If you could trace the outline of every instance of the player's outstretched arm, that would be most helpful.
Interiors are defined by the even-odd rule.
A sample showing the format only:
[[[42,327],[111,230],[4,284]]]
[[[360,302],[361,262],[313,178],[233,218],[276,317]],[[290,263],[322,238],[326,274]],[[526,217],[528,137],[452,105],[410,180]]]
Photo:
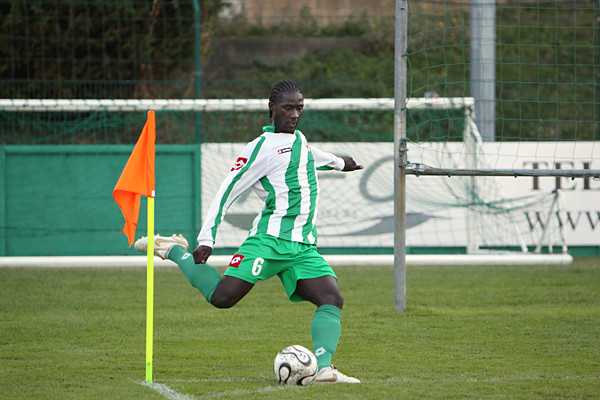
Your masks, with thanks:
[[[192,254],[194,259],[195,264],[202,264],[206,263],[211,254],[213,249],[209,246],[203,245],[199,245],[193,252]]]
[[[341,170],[346,172],[358,170],[365,168],[361,165],[357,164],[355,160],[352,157],[348,156],[342,156],[341,158],[344,160],[345,164],[344,168]]]

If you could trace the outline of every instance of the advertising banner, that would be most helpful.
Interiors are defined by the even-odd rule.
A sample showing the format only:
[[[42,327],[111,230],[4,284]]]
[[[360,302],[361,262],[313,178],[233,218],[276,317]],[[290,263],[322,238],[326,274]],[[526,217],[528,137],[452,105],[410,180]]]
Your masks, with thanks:
[[[505,231],[523,230],[514,237],[522,237],[530,245],[526,230],[541,231],[550,211],[557,226],[562,226],[568,246],[600,246],[600,181],[589,178],[523,177],[440,177],[407,175],[406,180],[406,238],[408,246],[429,247],[467,247],[474,236],[489,236],[490,245],[517,245],[516,238],[495,232],[500,227]],[[349,172],[325,171],[318,173],[320,192],[318,211],[318,247],[349,247],[358,248],[393,247],[394,217],[394,168],[393,143],[310,143],[314,147],[340,156],[349,155],[365,167],[362,171]],[[600,142],[504,142],[500,143],[484,143],[478,152],[475,162],[480,168],[515,169],[600,169]],[[202,206],[204,215],[223,180],[234,164],[245,143],[211,143],[202,146]],[[242,243],[262,204],[250,189],[237,199],[228,211],[217,235],[216,247],[237,247]],[[474,161],[462,143],[445,143],[438,146],[429,144],[427,150],[409,143],[408,162],[460,167],[464,168]],[[510,209],[514,216],[502,219],[493,215],[484,218],[470,212],[463,206],[477,203],[474,210],[486,208],[482,212],[487,214],[496,209]],[[555,189],[561,192],[560,209],[550,210]]]

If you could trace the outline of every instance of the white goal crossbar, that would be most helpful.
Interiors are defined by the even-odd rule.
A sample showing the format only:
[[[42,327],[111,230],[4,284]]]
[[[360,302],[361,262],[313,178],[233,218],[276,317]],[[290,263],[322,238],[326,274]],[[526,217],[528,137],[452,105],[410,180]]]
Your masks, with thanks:
[[[117,111],[140,112],[151,110],[158,111],[200,111],[209,112],[232,111],[267,111],[268,99],[0,99],[0,111],[29,112],[89,112],[102,110],[113,112]],[[394,110],[394,98],[327,98],[325,99],[304,99],[306,109],[318,110]],[[475,106],[473,98],[468,97],[464,98],[414,98],[408,100],[407,109],[458,109]]]

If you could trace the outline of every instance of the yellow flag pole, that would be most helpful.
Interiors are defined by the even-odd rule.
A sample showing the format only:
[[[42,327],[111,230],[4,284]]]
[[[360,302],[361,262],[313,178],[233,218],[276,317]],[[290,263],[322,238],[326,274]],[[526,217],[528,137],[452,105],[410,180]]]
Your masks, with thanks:
[[[148,219],[147,228],[147,235],[148,239],[147,250],[147,296],[146,319],[146,383],[152,383],[153,346],[153,315],[154,293],[154,209],[154,193],[152,193],[152,197],[147,198]]]

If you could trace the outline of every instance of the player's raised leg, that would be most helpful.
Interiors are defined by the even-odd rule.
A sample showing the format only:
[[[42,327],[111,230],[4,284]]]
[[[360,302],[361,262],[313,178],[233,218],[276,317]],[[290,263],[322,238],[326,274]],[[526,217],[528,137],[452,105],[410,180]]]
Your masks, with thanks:
[[[173,235],[170,237],[164,237],[159,235],[155,235],[154,242],[154,250],[156,255],[163,259],[168,259],[175,262],[186,277],[192,286],[199,290],[209,303],[216,288],[221,279],[219,272],[213,267],[208,264],[196,265],[191,254],[187,251],[189,247],[188,242],[182,235]],[[134,242],[134,248],[138,251],[145,253],[147,250],[148,241],[147,237],[143,237]]]

